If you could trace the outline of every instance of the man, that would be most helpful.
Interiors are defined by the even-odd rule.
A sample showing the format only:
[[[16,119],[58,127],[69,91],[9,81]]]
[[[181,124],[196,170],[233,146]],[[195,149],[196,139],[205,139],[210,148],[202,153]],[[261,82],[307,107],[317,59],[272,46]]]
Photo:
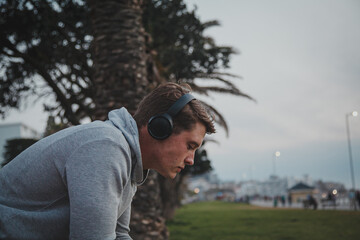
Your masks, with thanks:
[[[97,121],[63,130],[39,141],[26,150],[0,170],[0,239],[129,239],[130,206],[137,187],[145,181],[148,169],[153,169],[165,177],[173,178],[187,165],[192,165],[195,151],[202,143],[205,133],[215,133],[214,124],[199,101],[190,96],[188,88],[172,83],[167,83],[157,88],[143,99],[133,117],[123,108],[109,112],[108,121]]]

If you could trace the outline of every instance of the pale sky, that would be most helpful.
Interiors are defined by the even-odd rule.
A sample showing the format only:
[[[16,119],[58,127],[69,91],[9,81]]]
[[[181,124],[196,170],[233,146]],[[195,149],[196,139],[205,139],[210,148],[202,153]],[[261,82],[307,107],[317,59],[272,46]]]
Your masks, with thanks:
[[[216,173],[223,180],[247,180],[251,179],[264,180],[274,173],[274,153],[279,150],[281,154],[276,160],[275,167],[276,174],[281,177],[292,176],[299,178],[307,173],[313,180],[338,181],[351,187],[350,169],[345,121],[345,114],[355,110],[360,111],[360,1],[355,0],[197,0],[187,0],[188,8],[192,9],[195,3],[198,8],[197,13],[201,20],[219,20],[222,25],[205,32],[220,45],[229,45],[238,50],[240,54],[233,56],[229,72],[242,76],[241,80],[233,80],[239,88],[256,99],[257,103],[240,97],[214,95],[209,99],[198,96],[212,104],[223,114],[229,124],[230,135],[227,139],[223,130],[218,127],[218,133],[211,136],[221,144],[208,143],[206,147]],[[12,111],[8,119],[0,122],[23,122],[42,132],[47,120],[40,107],[35,107],[30,103],[27,109],[20,114],[16,111]],[[349,118],[356,185],[360,189],[360,116]]]
[[[256,99],[257,104],[243,98],[216,96],[212,99],[213,104],[220,110],[228,121],[230,129],[230,138],[225,138],[221,128],[214,138],[220,141],[220,145],[208,145],[209,158],[213,161],[214,167],[220,178],[229,180],[266,179],[274,172],[274,153],[279,150],[281,154],[275,163],[276,174],[282,177],[288,176],[301,177],[306,173],[315,180],[319,179],[344,182],[347,186],[351,186],[350,169],[345,123],[345,114],[354,110],[360,111],[360,1],[342,0],[227,0],[221,1],[209,0],[187,0],[188,8],[196,4],[198,8],[197,13],[202,21],[216,19],[221,23],[221,27],[215,27],[207,32],[219,44],[234,46],[241,53],[233,57],[229,71],[242,76],[242,80],[236,81],[238,87]],[[350,117],[350,125],[356,185],[360,189],[360,117]]]

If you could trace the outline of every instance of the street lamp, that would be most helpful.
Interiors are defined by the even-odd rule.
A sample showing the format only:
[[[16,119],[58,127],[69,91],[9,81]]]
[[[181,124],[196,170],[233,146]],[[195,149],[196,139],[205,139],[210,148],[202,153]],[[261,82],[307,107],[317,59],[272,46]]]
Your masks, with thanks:
[[[273,164],[273,168],[274,176],[276,176],[276,163],[277,159],[280,155],[280,152],[278,151],[276,151],[274,155],[275,155],[274,161]]]
[[[356,117],[358,114],[358,112],[354,111],[351,113],[346,114],[346,127],[347,133],[348,147],[349,153],[350,169],[352,185],[353,191],[355,191],[355,181],[353,165],[352,155],[351,142],[350,136],[349,123],[349,117],[351,116]],[[356,211],[356,203],[354,203],[354,208]],[[356,199],[352,199],[353,202]]]

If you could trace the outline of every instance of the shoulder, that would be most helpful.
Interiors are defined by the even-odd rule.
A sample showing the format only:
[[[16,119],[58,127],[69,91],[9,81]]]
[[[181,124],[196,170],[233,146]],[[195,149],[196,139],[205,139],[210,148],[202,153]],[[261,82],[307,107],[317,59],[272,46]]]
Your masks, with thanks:
[[[81,144],[81,145],[86,144],[93,142],[101,143],[102,142],[106,143],[107,142],[122,143],[125,139],[122,133],[119,129],[112,125],[105,122],[99,121],[89,123],[68,128],[53,135],[49,138],[58,141],[65,140],[68,142],[74,142]]]
[[[78,128],[73,132],[67,135],[67,138],[73,143],[67,148],[71,151],[67,160],[66,167],[73,166],[78,166],[82,168],[97,169],[97,171],[104,170],[112,171],[116,169],[116,172],[123,172],[123,175],[128,175],[127,172],[130,172],[132,164],[131,163],[131,150],[125,138],[120,130],[111,126],[100,122],[101,123],[89,124],[85,125]]]

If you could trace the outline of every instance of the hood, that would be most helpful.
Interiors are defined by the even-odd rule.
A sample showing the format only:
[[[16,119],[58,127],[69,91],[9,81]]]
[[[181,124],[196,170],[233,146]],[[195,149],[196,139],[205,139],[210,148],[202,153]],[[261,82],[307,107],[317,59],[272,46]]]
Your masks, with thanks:
[[[143,172],[141,153],[139,141],[139,134],[136,122],[127,110],[126,108],[121,108],[109,112],[108,117],[109,121],[122,132],[131,149],[132,161],[132,172],[131,177],[133,182],[136,182],[137,185],[141,185],[145,180],[148,172]]]

